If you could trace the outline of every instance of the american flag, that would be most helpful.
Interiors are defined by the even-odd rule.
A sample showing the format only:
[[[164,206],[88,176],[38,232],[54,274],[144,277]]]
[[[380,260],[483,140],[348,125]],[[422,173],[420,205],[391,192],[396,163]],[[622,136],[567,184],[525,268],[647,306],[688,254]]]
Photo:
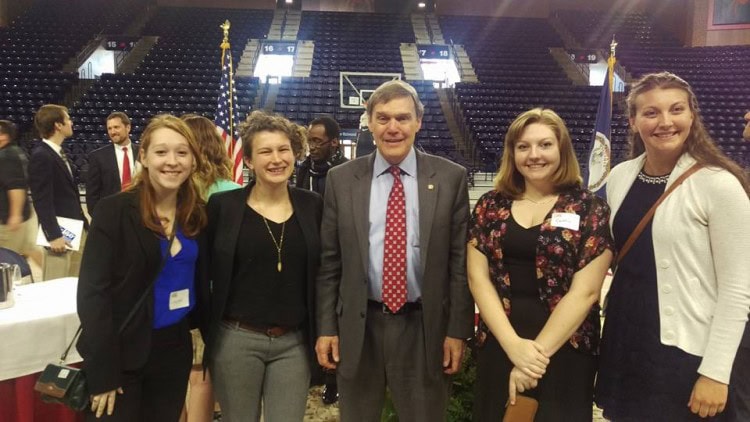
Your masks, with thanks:
[[[239,117],[239,105],[236,99],[236,90],[234,85],[233,74],[232,55],[228,45],[222,45],[222,73],[215,117],[215,123],[217,127],[217,131],[224,141],[225,147],[233,165],[233,178],[236,183],[243,184],[242,143],[237,130],[240,122]]]

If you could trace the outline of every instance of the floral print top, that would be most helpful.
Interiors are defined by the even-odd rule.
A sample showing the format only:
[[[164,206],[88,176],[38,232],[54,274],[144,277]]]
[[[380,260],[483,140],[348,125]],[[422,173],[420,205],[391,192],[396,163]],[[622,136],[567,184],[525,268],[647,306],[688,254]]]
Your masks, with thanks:
[[[572,188],[560,193],[556,203],[541,225],[536,254],[536,271],[540,300],[547,305],[550,314],[570,288],[574,274],[607,250],[614,250],[609,224],[610,209],[606,202],[591,192],[581,188]],[[513,200],[493,190],[483,195],[477,202],[469,224],[468,242],[488,258],[490,277],[502,302],[506,315],[510,314],[512,300],[509,274],[504,265],[501,244],[506,233]],[[574,348],[593,354],[598,354],[600,325],[598,301],[591,309],[585,320],[569,340]],[[555,213],[577,214],[580,218],[578,229],[552,226],[552,218]],[[480,319],[477,337],[480,344],[484,341],[489,329]]]

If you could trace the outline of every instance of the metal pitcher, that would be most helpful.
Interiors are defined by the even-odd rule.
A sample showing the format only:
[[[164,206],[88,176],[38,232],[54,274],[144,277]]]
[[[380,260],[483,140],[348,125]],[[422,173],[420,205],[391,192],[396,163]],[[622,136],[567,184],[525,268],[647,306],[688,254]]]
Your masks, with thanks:
[[[13,294],[14,275],[15,269],[13,265],[5,263],[0,263],[0,309],[10,308],[14,305]]]

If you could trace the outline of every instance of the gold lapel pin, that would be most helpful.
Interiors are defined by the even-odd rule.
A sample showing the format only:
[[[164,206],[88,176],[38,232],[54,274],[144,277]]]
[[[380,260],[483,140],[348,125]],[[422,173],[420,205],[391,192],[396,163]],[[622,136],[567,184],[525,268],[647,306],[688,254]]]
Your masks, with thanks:
[[[434,189],[434,185],[432,184],[428,184],[427,188],[428,190],[432,190]]]

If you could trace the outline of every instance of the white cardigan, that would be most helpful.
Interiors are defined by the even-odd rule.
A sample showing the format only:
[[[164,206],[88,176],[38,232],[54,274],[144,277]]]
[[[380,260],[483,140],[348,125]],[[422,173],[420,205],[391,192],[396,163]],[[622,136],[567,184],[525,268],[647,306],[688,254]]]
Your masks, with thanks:
[[[657,279],[661,343],[675,346],[690,354],[703,357],[698,373],[725,384],[729,382],[734,357],[741,340],[750,309],[750,200],[738,180],[726,170],[717,168],[702,168],[671,193],[657,209],[653,218],[652,231]],[[644,165],[644,154],[634,159],[621,163],[612,170],[606,188],[611,211],[610,228],[625,197]],[[667,187],[696,162],[687,152],[678,161],[668,180]]]

